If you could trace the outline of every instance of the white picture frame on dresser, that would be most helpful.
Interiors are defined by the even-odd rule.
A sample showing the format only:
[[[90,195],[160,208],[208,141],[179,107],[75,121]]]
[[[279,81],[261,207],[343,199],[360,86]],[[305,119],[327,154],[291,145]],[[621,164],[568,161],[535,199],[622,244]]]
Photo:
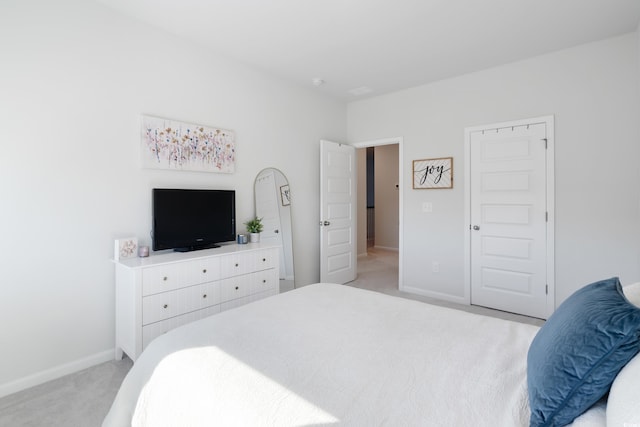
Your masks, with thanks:
[[[279,293],[279,254],[277,245],[256,243],[243,245],[231,244],[216,248],[184,253],[169,251],[153,254],[149,258],[115,259],[116,314],[116,335],[115,358],[120,361],[125,353],[133,362],[154,338],[181,325],[260,299]]]
[[[136,237],[129,237],[127,238],[122,238],[114,240],[114,260],[118,261],[122,259],[133,258],[137,256],[138,248],[138,242]]]

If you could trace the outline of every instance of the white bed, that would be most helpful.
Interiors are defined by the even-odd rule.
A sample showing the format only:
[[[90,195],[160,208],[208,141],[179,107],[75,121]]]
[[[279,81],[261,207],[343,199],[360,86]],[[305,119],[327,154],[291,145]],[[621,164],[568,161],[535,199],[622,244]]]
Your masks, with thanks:
[[[529,408],[526,377],[527,351],[539,328],[534,326],[472,314],[340,285],[315,284],[249,304],[173,330],[152,342],[126,377],[103,426],[297,426],[339,425],[503,426],[529,426]],[[574,422],[573,426],[605,426],[605,402],[600,402]]]

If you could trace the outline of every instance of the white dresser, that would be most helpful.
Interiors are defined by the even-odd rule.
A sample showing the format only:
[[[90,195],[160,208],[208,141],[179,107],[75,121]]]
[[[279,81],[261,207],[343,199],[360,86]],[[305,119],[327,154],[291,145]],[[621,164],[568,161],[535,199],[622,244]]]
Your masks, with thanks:
[[[156,337],[178,326],[278,293],[279,287],[279,273],[278,246],[255,243],[243,245],[224,245],[219,248],[183,253],[165,251],[146,257],[116,261],[116,343],[115,358],[121,359],[124,351],[134,362],[145,347]]]

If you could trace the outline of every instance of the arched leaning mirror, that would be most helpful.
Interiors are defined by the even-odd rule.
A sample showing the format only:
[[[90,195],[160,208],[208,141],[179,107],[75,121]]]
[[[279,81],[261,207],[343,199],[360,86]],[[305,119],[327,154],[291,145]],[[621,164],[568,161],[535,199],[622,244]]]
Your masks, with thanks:
[[[285,175],[276,168],[266,168],[257,175],[254,186],[256,217],[262,218],[264,228],[260,235],[261,242],[268,242],[280,245],[280,293],[290,290],[295,288],[294,275],[291,212],[291,204],[289,184]]]

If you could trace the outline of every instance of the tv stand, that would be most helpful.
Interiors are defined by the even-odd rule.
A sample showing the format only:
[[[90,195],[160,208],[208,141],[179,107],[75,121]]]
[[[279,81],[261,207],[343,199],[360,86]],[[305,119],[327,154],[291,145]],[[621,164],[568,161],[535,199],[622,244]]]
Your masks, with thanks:
[[[221,246],[219,245],[214,243],[210,243],[210,244],[197,245],[185,247],[174,248],[173,250],[176,252],[188,252],[207,249],[218,248]]]

